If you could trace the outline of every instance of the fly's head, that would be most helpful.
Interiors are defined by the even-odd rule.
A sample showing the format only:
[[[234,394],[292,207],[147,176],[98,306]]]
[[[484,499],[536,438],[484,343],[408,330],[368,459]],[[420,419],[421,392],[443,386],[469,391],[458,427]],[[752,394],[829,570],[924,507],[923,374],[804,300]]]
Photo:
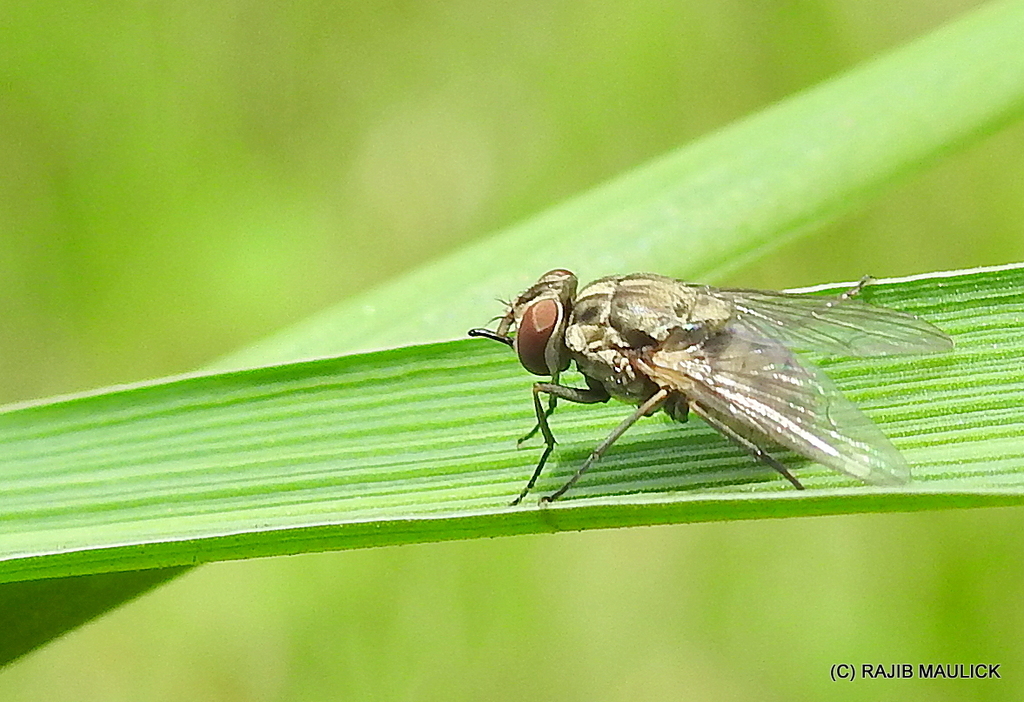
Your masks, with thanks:
[[[577,290],[577,278],[572,272],[562,269],[555,269],[543,275],[538,282],[518,296],[501,319],[496,331],[476,329],[470,331],[470,336],[482,336],[506,343],[514,349],[522,365],[534,375],[555,377],[568,368],[571,358],[565,343],[565,331]]]

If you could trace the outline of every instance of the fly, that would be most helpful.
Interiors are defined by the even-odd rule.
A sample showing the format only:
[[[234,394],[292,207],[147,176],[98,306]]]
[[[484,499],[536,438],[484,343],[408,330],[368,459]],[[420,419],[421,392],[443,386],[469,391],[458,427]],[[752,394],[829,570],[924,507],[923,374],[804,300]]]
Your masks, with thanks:
[[[468,335],[499,341],[513,348],[526,371],[552,379],[532,386],[536,425],[519,443],[540,432],[546,445],[534,472],[512,505],[518,505],[534,486],[556,443],[548,422],[559,399],[585,404],[604,403],[612,397],[638,406],[593,451],[566,484],[541,500],[548,503],[562,496],[637,420],[661,410],[676,421],[685,422],[691,412],[756,458],[778,472],[798,490],[804,487],[768,450],[778,444],[819,463],[869,483],[884,485],[906,484],[910,478],[909,465],[878,427],[840,393],[824,374],[795,355],[792,348],[854,356],[937,353],[953,349],[952,339],[933,325],[915,316],[853,299],[869,281],[868,277],[838,297],[825,298],[764,291],[720,288],[691,284],[651,273],[604,277],[577,291],[577,277],[569,271],[556,268],[512,301],[495,331],[473,328]],[[559,384],[559,377],[574,361],[587,386],[582,388]]]

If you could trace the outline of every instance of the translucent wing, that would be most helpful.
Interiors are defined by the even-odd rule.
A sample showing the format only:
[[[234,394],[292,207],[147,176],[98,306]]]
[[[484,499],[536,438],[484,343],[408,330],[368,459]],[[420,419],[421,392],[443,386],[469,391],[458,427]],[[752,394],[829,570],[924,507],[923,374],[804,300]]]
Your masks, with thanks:
[[[721,289],[713,292],[734,304],[736,322],[749,332],[777,340],[795,348],[856,356],[932,353],[946,351],[954,347],[949,336],[928,322],[909,314],[851,299],[836,297],[818,297],[757,291]]]
[[[726,330],[700,346],[685,348],[667,343],[647,356],[647,370],[658,384],[683,392],[699,413],[706,413],[758,446],[767,449],[766,440],[789,448],[819,463],[870,483],[885,485],[905,484],[910,478],[909,466],[877,426],[845,398],[821,372],[803,365],[791,351],[775,340],[748,334],[742,324],[730,323]]]

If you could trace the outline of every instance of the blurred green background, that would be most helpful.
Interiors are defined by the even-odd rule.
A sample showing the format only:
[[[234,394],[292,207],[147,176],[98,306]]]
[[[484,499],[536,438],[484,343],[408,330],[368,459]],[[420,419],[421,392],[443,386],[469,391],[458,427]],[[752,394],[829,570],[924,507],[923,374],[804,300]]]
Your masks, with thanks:
[[[938,26],[977,4],[953,1],[602,2],[181,3],[0,2],[0,401],[11,401],[192,370],[351,294],[530,214]],[[996,510],[712,524],[415,546],[205,566],[27,657],[0,674],[0,700],[154,700],[518,699],[621,700],[966,699],[1016,700],[1024,694],[1024,559],[1020,547],[1024,510]],[[809,238],[784,247],[717,283],[773,288],[1024,260],[1024,130],[1017,125],[929,170]],[[829,681],[832,663],[1000,663],[1002,681]]]

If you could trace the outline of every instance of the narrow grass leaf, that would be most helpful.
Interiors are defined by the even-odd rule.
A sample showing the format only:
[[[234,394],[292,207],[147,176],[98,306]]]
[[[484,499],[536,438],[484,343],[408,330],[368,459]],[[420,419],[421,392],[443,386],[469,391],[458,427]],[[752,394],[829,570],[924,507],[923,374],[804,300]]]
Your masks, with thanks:
[[[683,426],[654,418],[640,422],[561,502],[542,508],[534,502],[508,507],[539,457],[536,443],[517,449],[514,439],[532,424],[529,377],[505,346],[471,339],[255,369],[190,377],[12,408],[0,414],[1,475],[5,487],[0,518],[0,581],[188,565],[207,561],[358,547],[587,528],[745,518],[1024,503],[1024,333],[1024,266],[880,283],[864,291],[868,300],[925,316],[953,335],[955,351],[933,356],[820,360],[839,386],[884,428],[916,469],[910,488],[872,488],[786,453],[781,455],[810,489],[800,494],[698,421]],[[561,407],[553,420],[560,445],[537,489],[538,495],[559,485],[630,408],[613,402],[603,407]]]

